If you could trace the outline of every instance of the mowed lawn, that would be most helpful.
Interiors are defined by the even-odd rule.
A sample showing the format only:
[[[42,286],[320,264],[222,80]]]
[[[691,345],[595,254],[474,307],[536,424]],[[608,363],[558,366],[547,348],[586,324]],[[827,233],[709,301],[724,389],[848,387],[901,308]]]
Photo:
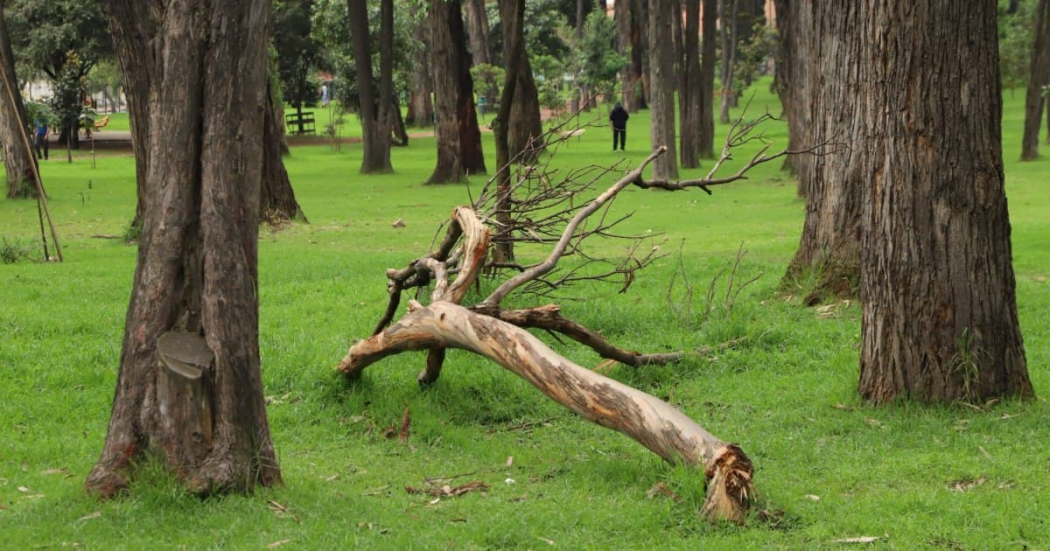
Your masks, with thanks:
[[[424,253],[454,206],[469,203],[486,179],[475,175],[468,185],[423,186],[434,164],[435,140],[424,136],[393,152],[394,174],[360,176],[361,144],[297,146],[285,161],[309,223],[260,231],[261,355],[270,422],[286,485],[253,494],[202,500],[184,493],[154,465],[144,465],[129,497],[98,503],[81,485],[103,446],[137,248],[120,240],[135,206],[133,158],[127,154],[100,154],[95,170],[83,154],[67,165],[59,154],[41,166],[66,262],[0,264],[0,548],[87,546],[95,548],[417,548],[644,549],[839,548],[835,540],[869,536],[882,548],[1050,548],[1050,405],[1050,195],[1050,144],[1039,162],[1018,163],[1024,92],[1005,93],[1004,152],[1021,323],[1036,400],[930,407],[904,402],[875,409],[857,398],[860,309],[854,301],[812,309],[800,304],[807,281],[782,284],[781,277],[798,243],[804,212],[793,178],[775,162],[755,170],[749,180],[701,192],[626,191],[614,202],[613,213],[632,213],[622,232],[649,235],[666,255],[621,294],[617,285],[583,285],[564,292],[563,313],[595,329],[625,349],[654,352],[697,348],[745,338],[734,348],[666,367],[612,368],[606,374],[673,403],[717,436],[740,444],[757,465],[758,506],[747,526],[710,525],[697,518],[703,494],[703,473],[666,464],[629,438],[583,421],[499,366],[465,352],[451,351],[440,382],[424,391],[414,382],[425,356],[405,353],[369,367],[361,381],[347,384],[333,369],[355,339],[367,337],[386,305],[384,272]],[[611,152],[609,127],[592,127],[563,145],[550,163],[562,175],[593,165],[631,169],[648,154],[648,113],[631,115],[626,153]],[[0,199],[0,245],[41,255],[36,203]],[[448,499],[407,492],[405,487],[454,486],[480,480],[488,489]],[[734,284],[759,276],[727,310],[728,270],[741,246],[745,251]],[[590,351],[539,336],[584,367],[602,362]],[[408,441],[384,438],[384,428],[399,425],[406,407],[412,418]],[[780,107],[763,86],[749,110],[751,116]],[[764,130],[776,149],[785,145],[786,125],[774,122]],[[521,296],[508,304],[525,307],[550,301]],[[599,245],[606,254],[624,251],[621,241]],[[660,482],[678,497],[648,491]],[[697,177],[710,168],[707,162],[682,177]],[[524,258],[540,258],[542,249],[522,249]],[[494,169],[491,133],[484,149]],[[605,120],[605,107],[585,117]],[[742,150],[727,171],[749,156]],[[714,279],[713,305],[704,302]]]

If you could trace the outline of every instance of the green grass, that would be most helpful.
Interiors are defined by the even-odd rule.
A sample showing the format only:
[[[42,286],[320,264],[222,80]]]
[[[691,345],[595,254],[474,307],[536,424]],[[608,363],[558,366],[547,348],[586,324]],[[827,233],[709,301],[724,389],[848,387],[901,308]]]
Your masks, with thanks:
[[[420,138],[393,153],[394,175],[359,177],[360,145],[297,147],[286,161],[300,202],[312,223],[260,235],[261,351],[271,424],[286,486],[206,501],[187,495],[155,468],[145,467],[130,496],[101,504],[86,494],[81,485],[102,447],[118,368],[120,343],[136,253],[134,247],[97,235],[120,235],[134,210],[134,163],[128,155],[101,155],[95,170],[84,157],[41,164],[66,262],[0,264],[0,397],[0,533],[6,548],[81,544],[97,548],[190,547],[258,548],[289,539],[284,548],[547,548],[549,539],[561,548],[820,548],[846,537],[879,536],[879,546],[982,549],[1050,546],[1050,454],[1046,400],[1000,402],[982,413],[965,407],[867,406],[856,395],[860,311],[856,304],[840,305],[829,319],[778,293],[779,279],[796,247],[804,213],[792,180],[775,166],[761,167],[750,180],[706,194],[629,191],[617,200],[616,212],[636,211],[628,229],[665,233],[669,252],[685,239],[685,267],[700,296],[715,273],[731,261],[741,241],[748,251],[740,274],[764,276],[742,293],[732,313],[716,310],[706,323],[675,318],[664,299],[676,258],[666,257],[638,279],[626,295],[596,285],[577,290],[581,301],[564,301],[564,312],[627,348],[651,352],[701,346],[747,335],[746,344],[717,356],[665,367],[612,370],[611,376],[672,402],[718,436],[740,443],[755,461],[761,508],[778,514],[775,523],[754,519],[745,527],[707,525],[696,518],[703,478],[696,471],[668,466],[633,441],[575,417],[499,366],[463,352],[452,351],[439,384],[422,392],[414,382],[424,356],[404,353],[369,368],[359,383],[347,384],[332,370],[353,340],[366,336],[385,306],[385,268],[399,267],[425,250],[452,206],[469,202],[467,185],[421,186],[433,167],[434,139]],[[1041,397],[1050,391],[1050,320],[1047,160],[1017,164],[1023,97],[1008,100],[1003,132],[1019,306],[1031,378]],[[616,162],[606,128],[593,128],[561,150],[555,161],[564,168]],[[35,204],[0,199],[0,237],[34,245],[39,242]],[[481,479],[490,489],[439,501],[405,492],[430,477],[454,476],[453,485]],[[649,142],[646,113],[630,119],[628,167],[643,159]],[[398,422],[407,404],[413,416],[409,443],[383,439],[382,428]],[[572,360],[592,367],[600,359],[580,347],[554,345]],[[645,497],[661,481],[684,500]],[[760,91],[754,113],[776,101]],[[786,129],[775,125],[767,134],[782,142]]]

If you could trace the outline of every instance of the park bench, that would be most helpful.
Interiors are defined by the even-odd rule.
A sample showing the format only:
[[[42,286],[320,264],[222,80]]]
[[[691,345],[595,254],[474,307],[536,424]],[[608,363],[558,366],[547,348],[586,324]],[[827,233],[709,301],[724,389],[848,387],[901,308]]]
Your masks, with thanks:
[[[295,134],[316,133],[314,112],[293,112],[285,114],[285,125],[287,133]]]

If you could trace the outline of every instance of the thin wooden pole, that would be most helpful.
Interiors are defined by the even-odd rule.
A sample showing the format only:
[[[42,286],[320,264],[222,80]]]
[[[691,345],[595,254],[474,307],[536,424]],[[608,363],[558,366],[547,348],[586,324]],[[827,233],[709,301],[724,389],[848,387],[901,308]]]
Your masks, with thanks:
[[[47,219],[56,251],[56,257],[59,262],[63,262],[63,257],[47,201],[37,162],[33,158],[34,162],[30,163],[34,177],[34,181],[38,196],[38,208],[42,207],[43,212]],[[9,100],[12,106],[16,105],[14,94],[10,84],[12,75],[7,75],[5,65],[0,62],[0,71]],[[20,133],[28,151],[32,155],[33,148],[28,136],[28,121],[20,120],[19,124],[21,132]],[[43,228],[41,228],[45,244],[45,259],[49,261],[46,243],[46,238],[43,234]]]

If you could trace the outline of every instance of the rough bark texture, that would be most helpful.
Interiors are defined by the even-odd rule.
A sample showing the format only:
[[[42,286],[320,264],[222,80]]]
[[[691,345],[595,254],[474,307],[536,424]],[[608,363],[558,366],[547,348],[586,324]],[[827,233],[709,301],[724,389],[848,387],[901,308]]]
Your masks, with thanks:
[[[808,96],[807,91],[807,75],[805,61],[808,57],[807,49],[813,28],[811,3],[795,0],[775,0],[776,19],[779,36],[775,70],[775,86],[781,101],[784,116],[788,123],[788,148],[797,149],[806,141],[805,131],[809,126]],[[785,160],[785,167],[799,175],[802,168],[800,164],[810,160],[803,157],[790,157]],[[799,177],[798,188],[799,196],[804,196],[808,193],[803,187],[808,182]]]
[[[137,0],[109,0],[107,4],[115,52],[127,103],[133,150],[135,154],[137,200],[132,226],[141,227],[145,206],[151,131],[149,127],[149,114],[150,91],[157,67],[151,58],[151,50],[147,41],[156,34],[158,21],[151,13],[150,3]]]
[[[714,158],[714,116],[713,112],[714,96],[714,82],[715,68],[717,63],[716,50],[718,36],[717,29],[717,0],[702,0],[702,42],[700,84],[701,90],[700,95],[698,127],[697,132],[697,145],[698,155],[702,158]]]
[[[721,90],[720,113],[719,119],[722,124],[728,124],[730,120],[729,110],[734,104],[735,93],[733,89],[734,72],[736,60],[739,34],[737,12],[738,0],[719,0],[719,13],[721,45]]]
[[[508,143],[510,158],[517,157],[531,147],[535,152],[543,147],[542,138],[543,132],[538,93],[524,43],[524,23],[513,27],[503,24],[503,51],[509,57],[512,43],[519,42],[521,47],[516,50],[518,59],[512,62],[509,58],[505,61],[505,70],[510,71],[511,67],[517,68],[511,72],[515,89],[510,107],[508,137]],[[506,22],[511,15],[507,10],[514,6],[514,1],[500,0],[501,19]],[[530,155],[524,160],[528,161],[534,156]],[[520,20],[524,21],[523,13]]]
[[[365,0],[347,0],[352,36],[357,82],[358,94],[360,101],[359,115],[361,120],[363,149],[361,172],[366,174],[392,172],[390,155],[391,143],[391,128],[388,116],[391,99],[385,82],[377,82],[373,75],[371,62],[372,52],[370,41],[368,12]],[[392,7],[388,6],[390,0],[383,0],[380,35],[384,37],[392,31]],[[388,63],[391,52],[380,47],[381,64]],[[387,27],[387,14],[389,8],[391,23]]]
[[[502,263],[514,261],[513,243],[510,238],[512,201],[511,170],[511,161],[517,154],[511,150],[510,134],[513,127],[513,106],[517,98],[517,88],[515,84],[519,79],[518,75],[522,70],[522,64],[526,59],[524,52],[524,0],[501,0],[500,6],[504,43],[504,50],[508,59],[499,107],[493,126],[496,144],[497,161],[497,201],[495,214],[498,222],[506,230],[495,234],[494,260]]]
[[[409,73],[409,91],[407,115],[405,119],[406,124],[424,127],[432,125],[434,121],[434,107],[431,97],[433,93],[433,78],[431,70],[429,18],[417,17],[420,5],[410,2],[409,7],[412,21],[418,21],[412,29],[413,38],[420,46],[412,52],[412,67]]]
[[[484,0],[466,0],[464,5],[473,65],[493,65],[493,58],[489,41],[490,28]],[[496,104],[498,87],[495,79],[490,75],[480,85],[481,90],[479,96],[485,98],[489,106]]]
[[[282,150],[286,147],[284,137],[282,118],[275,102],[277,98],[268,83],[268,89],[263,130],[263,159],[260,198],[260,212],[261,220],[276,224],[289,220],[307,220],[295,197],[288,174],[283,162]]]
[[[131,467],[148,457],[158,457],[193,491],[204,493],[245,490],[282,481],[268,427],[261,379],[258,345],[257,255],[263,127],[266,99],[266,49],[270,4],[265,0],[185,0],[150,6],[152,35],[140,35],[151,47],[142,67],[123,57],[120,65],[129,70],[151,72],[150,88],[132,100],[149,106],[150,143],[142,235],[127,318],[116,394],[104,448],[86,483],[88,490],[109,497],[126,488]],[[115,34],[135,33],[124,17],[115,17]],[[111,14],[129,6],[121,0],[110,1]],[[172,346],[163,351],[162,339]]]
[[[628,62],[622,72],[623,88],[623,105],[631,114],[647,107],[646,92],[648,87],[646,71],[643,62],[646,55],[647,41],[647,20],[641,0],[615,0],[615,15],[617,23],[620,53],[625,55],[629,52]]]
[[[442,183],[463,181],[468,175],[486,172],[473,96],[473,82],[470,74],[471,58],[466,50],[460,0],[431,0],[430,5],[432,67],[434,72],[437,148],[437,165],[427,183]]]
[[[0,65],[0,78],[4,79],[0,86],[0,138],[3,144],[3,160],[6,174],[8,198],[26,198],[35,196],[34,164],[36,160],[27,140],[27,132],[31,121],[27,121],[19,85],[16,77],[14,56],[4,14],[5,2],[0,1]]]
[[[673,36],[668,31],[671,27],[671,19],[674,15],[671,0],[651,0],[649,6],[649,32],[651,111],[651,143],[653,151],[665,145],[668,149],[668,154],[658,157],[653,164],[653,177],[673,179],[678,177],[675,131],[674,91],[675,87]]]
[[[868,139],[863,145],[868,183],[862,235],[862,341],[859,391],[866,399],[880,404],[904,396],[930,402],[979,401],[998,396],[1033,396],[1017,315],[1008,218],[1001,153],[1001,102],[995,0],[961,3],[950,0],[864,0],[859,14],[865,49],[860,100],[866,104]]]
[[[1026,95],[1024,132],[1023,133],[1021,160],[1033,160],[1038,158],[1039,133],[1042,122],[1042,110],[1046,101],[1042,94],[1042,87],[1050,84],[1050,0],[1039,0],[1036,14],[1033,46],[1030,63],[1030,73]]]
[[[799,247],[785,277],[788,282],[810,273],[818,276],[814,287],[804,301],[811,306],[828,297],[855,297],[859,290],[860,234],[862,202],[865,182],[863,167],[865,144],[864,102],[855,101],[865,83],[861,75],[863,37],[856,32],[862,16],[856,4],[834,5],[827,3],[814,3],[801,9],[814,10],[803,19],[813,24],[804,34],[813,37],[805,58],[806,72],[814,83],[804,99],[809,105],[805,110],[814,114],[804,132],[811,144],[837,142],[846,147],[835,147],[835,153],[810,158],[800,162],[797,176],[807,190],[806,217]]]
[[[679,70],[680,82],[679,90],[680,120],[681,125],[680,140],[680,148],[681,166],[687,168],[699,167],[698,156],[699,150],[698,145],[701,98],[702,94],[699,32],[700,0],[682,0],[685,23],[683,27],[682,52],[679,58],[682,64]]]

